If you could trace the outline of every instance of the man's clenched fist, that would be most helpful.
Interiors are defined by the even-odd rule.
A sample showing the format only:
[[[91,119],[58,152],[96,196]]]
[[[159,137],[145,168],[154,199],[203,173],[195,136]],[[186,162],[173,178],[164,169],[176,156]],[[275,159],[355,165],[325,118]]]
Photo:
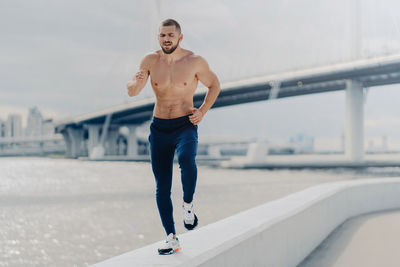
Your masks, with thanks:
[[[145,78],[145,74],[147,73],[143,70],[140,70],[140,71],[136,73],[135,77],[136,81],[143,81]]]
[[[128,81],[127,85],[126,86],[128,91],[128,95],[130,96],[134,96],[138,94],[140,90],[140,89],[144,87],[143,83],[146,81],[146,74],[147,74],[145,70],[139,70],[135,75],[132,80]]]
[[[200,123],[203,117],[203,113],[198,109],[196,108],[192,108],[191,110],[192,114],[193,115],[189,116],[189,120],[190,120],[192,124],[197,125]]]

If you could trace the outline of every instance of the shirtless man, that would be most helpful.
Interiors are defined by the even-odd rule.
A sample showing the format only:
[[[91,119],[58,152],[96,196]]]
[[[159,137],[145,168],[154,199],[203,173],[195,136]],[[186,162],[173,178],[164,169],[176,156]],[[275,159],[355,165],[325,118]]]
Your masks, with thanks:
[[[156,96],[156,101],[150,131],[149,139],[152,168],[156,183],[156,200],[162,223],[167,235],[167,239],[164,246],[158,249],[159,255],[172,254],[180,250],[179,240],[176,236],[173,217],[173,207],[171,199],[172,173],[174,153],[176,149],[181,172],[181,179],[183,190],[183,201],[184,225],[186,229],[191,230],[197,226],[199,220],[193,211],[193,197],[195,190],[197,178],[197,169],[195,159],[197,153],[198,133],[198,125],[204,116],[212,106],[219,95],[220,89],[219,80],[209,67],[207,62],[201,57],[188,50],[181,48],[179,44],[183,37],[180,26],[175,20],[167,19],[160,24],[158,38],[161,49],[145,56],[141,62],[139,71],[127,85],[129,96],[136,96],[144,87],[151,75],[151,84]],[[209,89],[204,101],[198,109],[193,106],[193,97],[199,81]]]

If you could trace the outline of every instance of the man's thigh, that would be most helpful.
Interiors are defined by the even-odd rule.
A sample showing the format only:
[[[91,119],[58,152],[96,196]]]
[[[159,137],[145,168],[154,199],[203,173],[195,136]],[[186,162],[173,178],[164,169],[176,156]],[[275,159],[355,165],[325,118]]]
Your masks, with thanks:
[[[197,126],[193,125],[184,129],[179,136],[178,141],[176,145],[177,152],[178,154],[178,158],[183,155],[191,156],[196,156],[197,152],[198,138]]]

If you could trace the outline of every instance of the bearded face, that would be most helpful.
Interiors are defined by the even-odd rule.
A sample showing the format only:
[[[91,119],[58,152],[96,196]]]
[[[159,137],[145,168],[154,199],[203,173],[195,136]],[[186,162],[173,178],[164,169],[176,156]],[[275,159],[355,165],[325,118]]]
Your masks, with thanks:
[[[175,26],[161,26],[160,29],[159,35],[158,37],[161,49],[166,54],[171,54],[175,51],[178,46],[180,42],[180,35],[179,31],[176,31]]]
[[[165,42],[163,46],[161,46],[162,49],[165,54],[172,54],[178,46],[179,44],[179,39],[178,42],[174,47],[172,42]]]

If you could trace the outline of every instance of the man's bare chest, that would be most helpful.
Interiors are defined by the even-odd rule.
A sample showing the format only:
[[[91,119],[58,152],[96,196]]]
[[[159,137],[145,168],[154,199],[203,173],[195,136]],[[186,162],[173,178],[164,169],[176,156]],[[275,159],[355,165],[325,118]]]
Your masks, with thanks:
[[[150,74],[152,86],[155,88],[172,88],[170,87],[177,88],[175,87],[181,88],[189,86],[196,81],[196,71],[193,65],[189,63],[166,64],[162,63],[153,67]]]

